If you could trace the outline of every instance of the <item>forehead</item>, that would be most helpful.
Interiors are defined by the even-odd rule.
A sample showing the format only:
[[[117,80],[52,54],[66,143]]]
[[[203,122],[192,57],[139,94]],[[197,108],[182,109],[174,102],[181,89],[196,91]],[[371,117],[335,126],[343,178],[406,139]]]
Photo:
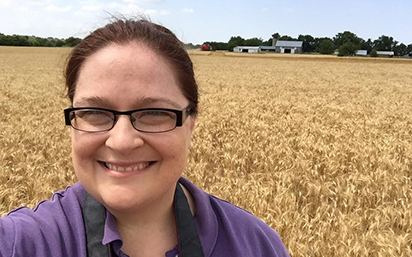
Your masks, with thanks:
[[[89,57],[84,63],[80,70],[73,103],[76,104],[80,99],[95,98],[102,99],[106,102],[118,108],[133,108],[129,105],[137,105],[140,99],[165,99],[174,102],[178,104],[186,101],[186,100],[177,84],[173,70],[167,62],[160,56],[143,44],[139,43],[132,43],[127,45],[120,45],[112,44],[105,47]]]

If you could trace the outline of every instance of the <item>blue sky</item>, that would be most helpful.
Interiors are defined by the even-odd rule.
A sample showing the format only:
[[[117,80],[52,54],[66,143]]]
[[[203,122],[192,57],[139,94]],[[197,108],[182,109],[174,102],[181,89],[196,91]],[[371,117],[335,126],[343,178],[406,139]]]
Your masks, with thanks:
[[[128,17],[141,13],[148,15],[155,22],[160,23],[173,30],[182,41],[197,44],[206,41],[222,41],[227,42],[231,36],[242,36],[243,38],[260,37],[267,41],[274,32],[295,37],[301,34],[309,34],[316,37],[334,37],[337,33],[348,30],[367,40],[369,38],[376,39],[382,35],[392,36],[395,40],[407,44],[412,44],[412,0],[394,0],[390,1],[376,0],[348,0],[344,1],[320,0],[269,1],[223,0],[196,1],[182,0],[78,0],[67,1],[59,0],[0,0],[0,33],[7,34],[36,35],[36,36],[66,38],[70,36],[83,37],[91,31],[107,22],[110,14],[122,14]]]

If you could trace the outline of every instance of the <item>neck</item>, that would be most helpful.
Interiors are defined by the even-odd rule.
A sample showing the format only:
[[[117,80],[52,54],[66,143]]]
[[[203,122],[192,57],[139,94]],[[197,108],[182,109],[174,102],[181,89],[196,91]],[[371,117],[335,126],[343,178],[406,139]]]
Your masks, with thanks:
[[[122,251],[126,253],[130,256],[152,256],[155,252],[159,251],[160,256],[164,255],[166,251],[170,250],[178,243],[174,211],[173,206],[174,188],[172,193],[167,195],[166,199],[157,200],[143,206],[140,206],[138,210],[133,210],[126,212],[122,211],[122,212],[111,211],[115,218],[118,229],[123,241]],[[153,249],[156,249],[154,253]]]

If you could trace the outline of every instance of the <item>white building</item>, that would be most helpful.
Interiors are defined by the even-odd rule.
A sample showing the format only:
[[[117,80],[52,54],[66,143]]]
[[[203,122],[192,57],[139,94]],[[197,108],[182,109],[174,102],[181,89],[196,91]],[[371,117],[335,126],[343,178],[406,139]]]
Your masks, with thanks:
[[[377,51],[377,55],[380,57],[392,57],[394,56],[394,52],[392,51]]]
[[[261,52],[261,48],[258,46],[237,46],[233,48],[234,53],[235,52],[252,53],[259,53]]]
[[[303,43],[303,41],[286,41],[274,39],[272,44],[276,47],[276,52],[279,53],[292,53],[290,54],[302,53]]]
[[[367,50],[358,50],[356,53],[357,56],[367,56]]]

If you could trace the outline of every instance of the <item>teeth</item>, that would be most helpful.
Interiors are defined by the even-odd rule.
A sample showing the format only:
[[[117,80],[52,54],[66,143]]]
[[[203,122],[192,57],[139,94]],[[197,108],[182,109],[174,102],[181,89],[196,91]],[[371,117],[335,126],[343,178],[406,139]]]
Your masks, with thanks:
[[[147,168],[150,164],[150,162],[146,162],[148,163],[144,163],[134,166],[126,167],[119,167],[109,163],[105,163],[105,164],[109,169],[120,172],[128,172],[132,171],[141,170]]]

